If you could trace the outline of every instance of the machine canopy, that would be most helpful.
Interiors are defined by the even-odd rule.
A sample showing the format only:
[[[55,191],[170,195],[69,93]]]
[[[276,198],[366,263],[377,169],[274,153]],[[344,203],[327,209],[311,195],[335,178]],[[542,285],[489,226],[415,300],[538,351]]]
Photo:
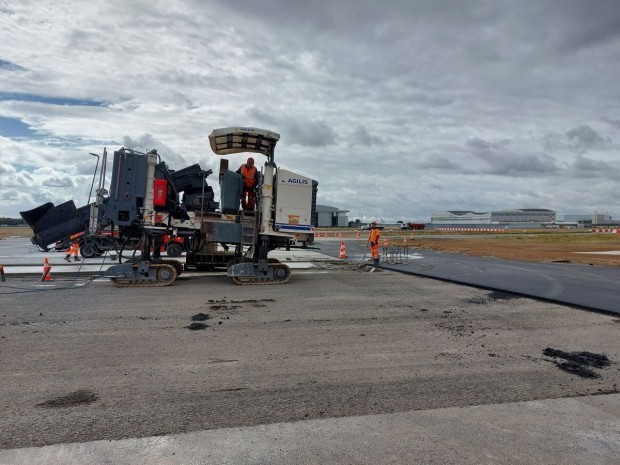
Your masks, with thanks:
[[[210,145],[214,153],[218,155],[225,155],[243,152],[252,152],[261,153],[267,156],[272,156],[276,144],[280,137],[278,133],[263,129],[247,127],[230,127],[228,128],[216,129],[209,135]]]

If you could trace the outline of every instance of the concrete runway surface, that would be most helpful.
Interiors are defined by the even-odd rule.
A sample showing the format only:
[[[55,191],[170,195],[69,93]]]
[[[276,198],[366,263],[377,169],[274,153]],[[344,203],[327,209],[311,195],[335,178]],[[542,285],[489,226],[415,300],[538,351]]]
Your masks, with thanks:
[[[312,267],[296,270],[287,285],[236,286],[222,274],[183,276],[170,288],[117,289],[102,281],[62,274],[55,283],[38,283],[35,276],[11,276],[0,287],[0,464],[225,464],[289,463],[310,464],[467,463],[615,464],[620,453],[620,318],[520,296],[382,270],[367,274],[355,264],[309,257],[298,256]]]

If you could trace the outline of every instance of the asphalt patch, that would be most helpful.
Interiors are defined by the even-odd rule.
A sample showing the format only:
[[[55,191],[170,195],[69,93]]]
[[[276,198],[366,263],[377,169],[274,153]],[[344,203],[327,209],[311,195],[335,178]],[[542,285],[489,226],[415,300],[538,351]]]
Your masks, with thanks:
[[[97,395],[92,391],[88,390],[79,390],[64,396],[58,397],[36,405],[37,407],[50,408],[62,408],[90,404],[94,402],[98,399]]]
[[[611,362],[607,356],[603,354],[598,354],[586,351],[576,352],[567,352],[560,350],[546,347],[543,351],[543,355],[556,359],[561,359],[561,361],[555,360],[553,362],[557,367],[566,372],[584,378],[593,379],[597,379],[602,376],[591,369],[592,368],[601,369],[610,366]]]
[[[233,309],[241,308],[241,306],[235,305],[227,306],[229,305],[211,305],[209,308],[216,311],[219,310],[235,310]]]
[[[210,319],[211,318],[209,314],[201,313],[197,313],[191,317],[192,321],[205,321]]]
[[[187,329],[194,330],[204,330],[210,326],[206,324],[199,322],[194,322],[187,326],[186,327]]]
[[[502,291],[493,291],[486,295],[488,299],[496,301],[497,300],[510,300],[523,298],[520,295]]]

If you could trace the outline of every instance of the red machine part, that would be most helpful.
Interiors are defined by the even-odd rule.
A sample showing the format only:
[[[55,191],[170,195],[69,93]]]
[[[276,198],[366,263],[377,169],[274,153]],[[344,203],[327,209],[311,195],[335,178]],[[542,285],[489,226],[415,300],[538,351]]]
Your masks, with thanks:
[[[167,180],[163,179],[154,179],[154,186],[153,205],[157,207],[165,207],[167,203],[167,192],[168,184]]]

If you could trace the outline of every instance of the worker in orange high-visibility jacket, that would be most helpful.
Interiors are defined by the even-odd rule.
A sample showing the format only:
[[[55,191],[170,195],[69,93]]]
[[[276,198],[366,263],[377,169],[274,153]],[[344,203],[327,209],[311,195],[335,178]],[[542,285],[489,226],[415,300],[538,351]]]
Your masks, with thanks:
[[[376,221],[373,219],[370,224],[370,228],[371,230],[369,238],[370,246],[371,258],[373,261],[374,265],[379,265],[380,256],[379,249],[380,231],[377,226]]]
[[[258,181],[258,173],[257,169],[254,165],[254,159],[250,156],[247,160],[246,164],[242,165],[236,172],[242,175],[244,181],[242,190],[241,201],[243,210],[254,210],[255,202],[255,191]]]
[[[66,255],[64,259],[68,262],[72,261],[71,260],[71,255],[73,255],[74,259],[74,261],[80,261],[79,254],[80,246],[78,241],[71,243],[69,247],[66,252]]]

